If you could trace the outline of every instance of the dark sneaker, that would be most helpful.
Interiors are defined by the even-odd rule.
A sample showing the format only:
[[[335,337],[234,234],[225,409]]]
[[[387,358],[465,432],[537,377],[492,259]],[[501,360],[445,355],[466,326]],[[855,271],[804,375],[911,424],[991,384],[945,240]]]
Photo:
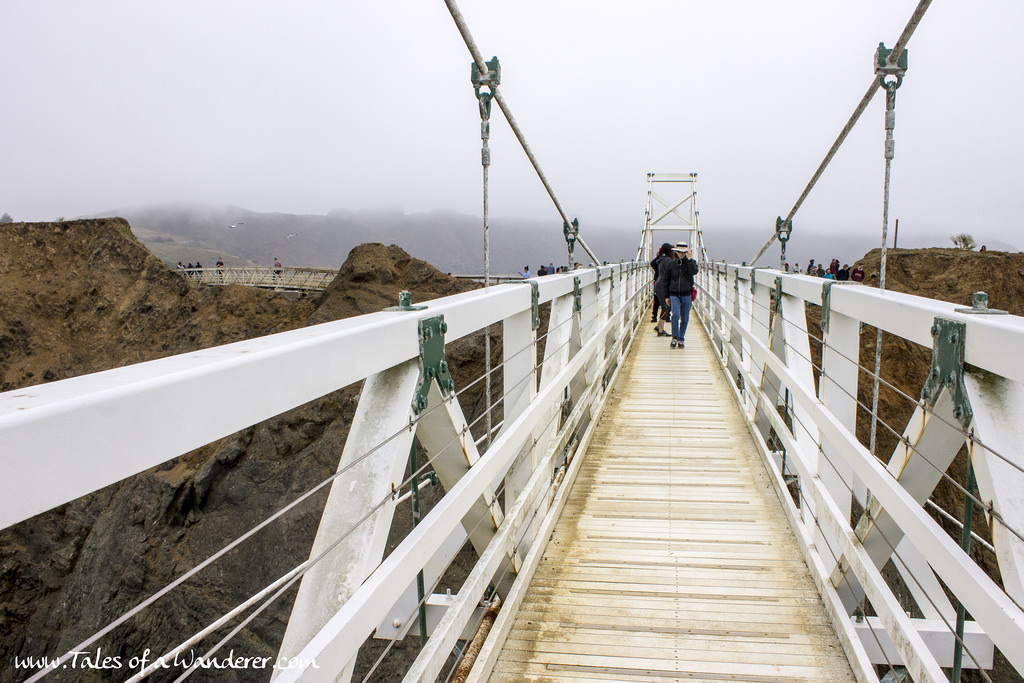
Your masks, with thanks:
[[[674,337],[671,342],[671,348],[675,349],[676,347],[677,349],[677,341]]]

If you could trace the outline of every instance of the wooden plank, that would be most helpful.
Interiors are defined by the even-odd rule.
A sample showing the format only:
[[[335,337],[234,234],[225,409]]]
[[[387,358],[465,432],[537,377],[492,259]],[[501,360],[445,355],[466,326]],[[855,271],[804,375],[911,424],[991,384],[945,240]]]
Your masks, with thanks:
[[[492,680],[714,680],[794,681],[799,680],[853,680],[853,676],[729,390],[700,327],[693,324],[686,350],[672,350],[660,339],[647,335],[636,341],[589,448],[576,481],[492,674]]]

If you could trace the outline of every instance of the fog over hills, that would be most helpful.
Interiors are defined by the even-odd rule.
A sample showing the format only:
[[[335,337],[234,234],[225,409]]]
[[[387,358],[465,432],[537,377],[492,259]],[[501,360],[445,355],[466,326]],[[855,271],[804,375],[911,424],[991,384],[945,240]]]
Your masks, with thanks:
[[[270,265],[275,257],[289,266],[339,268],[353,247],[368,242],[395,244],[443,271],[458,274],[479,274],[483,272],[482,218],[443,210],[408,214],[398,209],[367,211],[335,210],[325,215],[273,213],[261,213],[234,206],[179,203],[132,207],[103,212],[97,217],[120,216],[127,219],[136,235],[159,257],[169,263],[199,261],[211,267],[219,255],[230,265]],[[564,264],[568,255],[559,222],[496,217],[489,222],[491,270],[493,274],[515,274],[528,264],[534,272],[541,263]],[[833,257],[850,264],[880,244],[878,226],[837,236],[816,233],[812,226],[798,225],[788,245],[787,260],[804,268],[810,258],[827,264]],[[763,231],[736,230],[703,223],[709,258],[735,263],[748,262],[772,234],[771,225]],[[634,258],[644,217],[640,216],[635,224],[612,227],[581,224],[581,235],[604,262],[627,260]],[[897,246],[904,248],[951,247],[949,235],[903,229]],[[1017,247],[998,240],[987,241],[980,231],[974,235],[991,250],[1018,251]],[[759,261],[758,265],[778,265],[779,246],[774,244]],[[577,246],[574,259],[586,265],[592,259]],[[657,234],[658,242],[686,238],[670,232]]]
[[[254,212],[239,207],[190,204],[167,204],[117,209],[96,215],[126,217],[136,235],[157,255],[169,263],[200,260],[210,266],[219,254],[228,265],[258,264],[269,265],[276,256],[286,265],[331,268],[338,268],[355,245],[370,242],[399,245],[409,253],[434,265],[442,271],[460,274],[483,272],[483,232],[480,218],[446,211],[406,214],[399,210],[355,211],[337,210],[324,215],[304,215]],[[491,272],[496,274],[515,273],[528,264],[534,271],[541,262],[564,264],[568,253],[559,223],[494,217],[490,225]],[[603,260],[614,261],[634,258],[640,233],[639,225],[618,229],[580,229],[587,242]],[[574,258],[585,264],[591,260],[578,246]]]

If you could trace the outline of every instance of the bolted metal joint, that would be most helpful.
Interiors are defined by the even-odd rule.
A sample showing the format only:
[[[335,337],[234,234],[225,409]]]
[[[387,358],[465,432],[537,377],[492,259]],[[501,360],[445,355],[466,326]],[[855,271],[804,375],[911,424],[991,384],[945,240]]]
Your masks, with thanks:
[[[454,390],[454,383],[445,356],[445,335],[448,329],[442,315],[420,319],[418,324],[420,376],[413,402],[413,413],[419,416],[428,406],[431,383],[436,383],[442,395],[448,397]]]
[[[893,63],[890,59],[893,50],[885,47],[884,43],[880,42],[874,54],[874,73],[879,76],[879,82],[884,87],[888,86],[885,80],[885,76],[892,76],[897,77],[895,81],[887,82],[895,84],[894,89],[899,87],[906,72],[908,67],[908,50],[904,49],[898,56],[897,60]]]
[[[954,405],[953,415],[966,431],[973,417],[973,412],[963,380],[965,359],[965,323],[936,317],[931,329],[933,340],[932,368],[921,392],[921,399],[930,407],[934,407],[942,390],[947,389],[951,392]]]

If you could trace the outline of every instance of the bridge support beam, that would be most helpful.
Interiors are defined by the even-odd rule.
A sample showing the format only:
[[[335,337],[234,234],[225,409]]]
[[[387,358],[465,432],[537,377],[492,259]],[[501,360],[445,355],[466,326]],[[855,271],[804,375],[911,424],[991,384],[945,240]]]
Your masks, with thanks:
[[[280,650],[280,657],[294,658],[351,597],[382,559],[396,506],[392,494],[401,484],[414,434],[408,426],[419,373],[418,361],[412,360],[366,379],[338,469],[346,472],[334,480],[310,556],[315,557],[328,553],[303,576]],[[338,678],[347,681],[351,674],[351,662]],[[405,410],[388,409],[384,407],[405,406]],[[366,521],[360,520],[370,510]]]

